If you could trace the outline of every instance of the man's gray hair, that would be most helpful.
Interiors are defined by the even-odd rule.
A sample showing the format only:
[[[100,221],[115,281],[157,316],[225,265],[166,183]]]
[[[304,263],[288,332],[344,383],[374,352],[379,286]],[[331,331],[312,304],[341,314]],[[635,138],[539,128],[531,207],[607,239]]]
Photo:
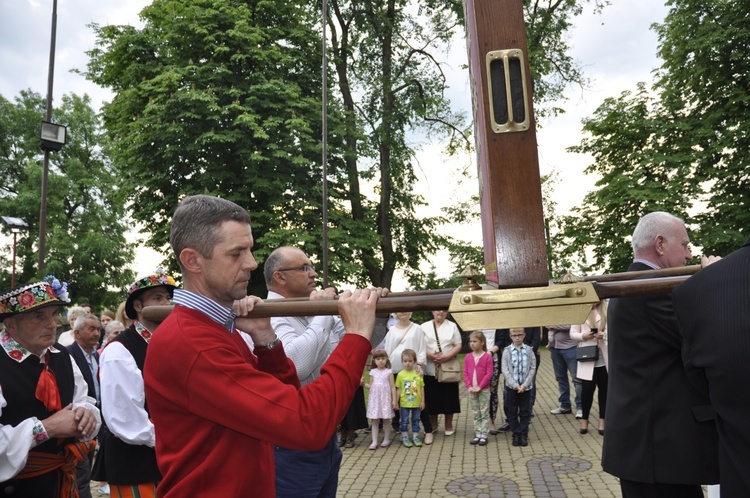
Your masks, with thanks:
[[[666,212],[657,211],[649,213],[641,217],[633,233],[632,240],[632,246],[635,254],[651,246],[658,235],[668,236],[672,234],[677,223],[684,225],[684,221],[680,218]]]
[[[170,235],[170,243],[178,263],[182,269],[180,254],[185,248],[192,248],[198,251],[204,258],[211,259],[213,255],[214,247],[221,241],[220,228],[224,222],[233,221],[250,224],[250,217],[246,210],[233,202],[216,197],[204,195],[192,195],[184,198],[175,211],[172,220]]]
[[[76,318],[73,326],[73,330],[81,331],[82,330],[87,319],[93,319],[99,322],[99,318],[95,315],[86,313],[81,315]]]
[[[276,271],[281,267],[284,261],[283,254],[285,247],[281,247],[274,250],[266,259],[264,263],[264,276],[267,287],[272,285],[274,283],[273,276]]]

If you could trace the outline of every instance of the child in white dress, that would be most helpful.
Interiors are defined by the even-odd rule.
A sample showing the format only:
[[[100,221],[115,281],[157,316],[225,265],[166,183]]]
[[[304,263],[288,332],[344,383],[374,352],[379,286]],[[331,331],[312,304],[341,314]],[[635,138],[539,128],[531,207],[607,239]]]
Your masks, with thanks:
[[[371,419],[372,433],[372,443],[369,447],[370,450],[376,450],[380,423],[383,419],[384,437],[381,447],[389,447],[391,440],[391,428],[390,420],[393,416],[396,396],[395,384],[389,358],[386,350],[378,349],[372,353],[374,363],[376,367],[370,371],[370,383],[365,385],[369,390],[369,394],[367,410],[367,417]]]

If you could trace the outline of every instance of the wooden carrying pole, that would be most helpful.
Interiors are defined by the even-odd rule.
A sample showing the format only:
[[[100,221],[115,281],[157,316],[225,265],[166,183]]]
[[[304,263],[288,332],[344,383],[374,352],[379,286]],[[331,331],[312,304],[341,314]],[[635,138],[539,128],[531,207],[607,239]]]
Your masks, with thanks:
[[[592,282],[599,299],[645,295],[667,294],[689,276],[676,276],[672,277],[606,282]],[[279,300],[266,300],[256,305],[250,316],[254,317],[330,315],[338,315],[337,300]],[[451,302],[452,292],[421,295],[387,297],[379,299],[377,306],[377,313],[389,313],[407,311],[422,311],[447,310]],[[174,306],[155,306],[144,308],[144,317],[158,322],[166,318],[172,310]],[[633,272],[642,274],[647,272]]]

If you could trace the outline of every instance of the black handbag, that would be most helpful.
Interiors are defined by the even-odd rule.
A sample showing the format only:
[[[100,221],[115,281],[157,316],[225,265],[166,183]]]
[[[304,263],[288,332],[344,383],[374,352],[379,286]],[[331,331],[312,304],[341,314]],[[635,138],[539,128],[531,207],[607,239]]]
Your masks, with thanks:
[[[576,361],[596,361],[599,356],[599,349],[597,345],[592,345],[588,346],[581,346],[577,348],[576,353]]]

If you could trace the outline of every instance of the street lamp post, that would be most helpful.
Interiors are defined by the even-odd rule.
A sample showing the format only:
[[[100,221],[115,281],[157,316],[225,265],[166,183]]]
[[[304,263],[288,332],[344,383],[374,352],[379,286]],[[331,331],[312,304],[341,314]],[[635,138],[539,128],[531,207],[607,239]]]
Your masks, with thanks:
[[[51,26],[51,36],[46,105],[46,115],[41,127],[41,147],[44,151],[43,170],[41,184],[41,198],[38,251],[38,261],[37,270],[40,277],[44,274],[44,267],[46,244],[47,191],[47,187],[49,167],[49,155],[52,150],[58,151],[65,142],[66,134],[66,128],[51,123],[52,113],[52,102],[57,22],[57,0],[53,0],[53,6]]]
[[[16,274],[17,234],[22,230],[28,230],[28,224],[20,218],[7,216],[1,216],[2,222],[6,228],[10,229],[13,234],[13,251],[12,266],[11,289],[15,288]]]

